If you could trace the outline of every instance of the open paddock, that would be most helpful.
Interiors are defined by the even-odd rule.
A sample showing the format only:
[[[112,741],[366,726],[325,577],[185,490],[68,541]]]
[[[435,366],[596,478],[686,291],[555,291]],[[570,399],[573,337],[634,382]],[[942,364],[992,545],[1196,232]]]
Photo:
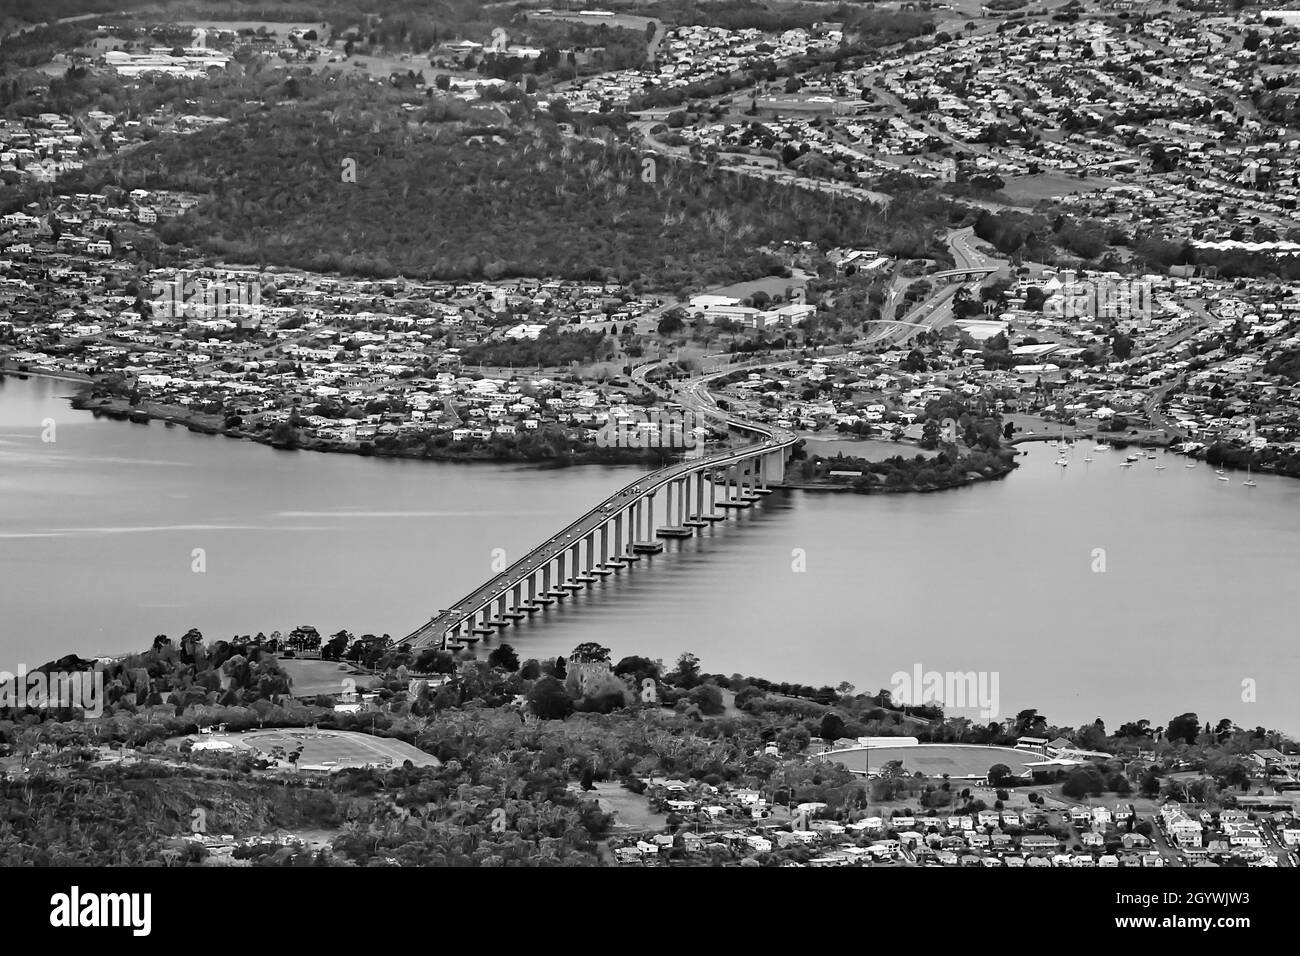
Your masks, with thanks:
[[[298,767],[340,767],[386,766],[401,767],[407,759],[416,767],[441,765],[438,759],[401,740],[376,737],[357,732],[328,730],[317,731],[307,728],[282,728],[223,735],[205,735],[199,740],[228,743],[233,751],[255,751],[268,758],[278,749],[287,754],[301,749],[297,762]]]

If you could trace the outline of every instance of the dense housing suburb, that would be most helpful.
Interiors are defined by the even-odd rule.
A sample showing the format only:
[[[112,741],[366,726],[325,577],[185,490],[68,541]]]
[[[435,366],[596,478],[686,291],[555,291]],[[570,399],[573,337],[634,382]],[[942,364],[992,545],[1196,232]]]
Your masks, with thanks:
[[[49,12],[0,13],[0,415],[57,400],[13,387],[59,383],[59,416],[0,423],[0,476],[44,524],[5,510],[0,559],[15,583],[13,620],[54,657],[23,576],[62,566],[61,540],[89,541],[65,591],[69,614],[93,610],[107,649],[79,647],[0,685],[0,858],[6,865],[1116,868],[1293,868],[1300,845],[1300,751],[1284,718],[1296,676],[1285,630],[1285,560],[1288,509],[1300,465],[1300,10],[1292,3],[1009,0],[851,4],[613,3],[609,9],[395,1],[232,4],[226,20],[187,4],[87,11],[74,0],[49,0]],[[1023,477],[1042,497],[1075,487],[1098,521],[1107,475],[1166,482],[1152,502],[1218,488],[1213,514],[1258,537],[1206,533],[1163,562],[1118,547],[999,494]],[[219,448],[187,480],[247,451],[291,493],[250,518],[241,499],[168,484],[169,458],[77,449],[93,425],[122,443],[168,436]],[[629,585],[670,588],[765,530],[721,627],[674,628]],[[224,640],[139,625],[199,592],[196,579],[268,617]],[[1142,695],[1177,691],[1177,710],[1136,697],[1108,719],[1048,720],[1136,674]],[[79,452],[96,472],[94,521],[44,512]],[[902,674],[873,694],[847,680],[877,680],[954,633],[936,696]],[[338,593],[370,621],[418,591],[403,627],[287,618]],[[1191,581],[1208,564],[1218,607],[1202,618],[1198,585],[1131,595],[1109,582],[1158,570]],[[751,667],[696,658],[717,631],[780,654]],[[359,484],[316,506],[308,488],[335,466],[358,466]],[[184,583],[147,560],[134,572],[131,537],[184,557]],[[1063,626],[1119,607],[1137,623],[1077,640]],[[993,513],[1012,530],[1001,555],[961,515]],[[512,497],[495,485],[531,467],[565,479]],[[368,557],[338,524],[369,521],[390,552]],[[847,594],[865,618],[818,624],[817,606]],[[218,518],[183,520],[165,509],[192,498],[218,501]],[[152,592],[97,590],[121,562]],[[941,605],[962,609],[961,625],[906,629]],[[558,516],[539,544],[512,533],[553,506]],[[1062,553],[1079,576],[1035,605]],[[590,480],[577,514],[545,497]],[[104,495],[122,461],[141,466],[123,493]],[[144,487],[166,518],[123,511]],[[1169,524],[1194,524],[1212,510],[1194,497]],[[842,676],[801,683],[829,654]],[[1152,509],[1143,537],[1177,540]],[[568,635],[604,612],[598,641]],[[776,520],[825,519],[785,538]],[[852,644],[803,640],[852,627]],[[1025,552],[1043,567],[1006,571]],[[1258,640],[1271,655],[1238,664]],[[990,552],[961,553],[963,533]]]

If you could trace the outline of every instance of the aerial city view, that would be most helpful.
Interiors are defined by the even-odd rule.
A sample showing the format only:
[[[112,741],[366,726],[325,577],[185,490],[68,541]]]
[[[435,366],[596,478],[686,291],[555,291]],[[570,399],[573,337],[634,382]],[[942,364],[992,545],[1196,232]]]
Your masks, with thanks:
[[[1300,3],[1295,0],[613,0],[596,9],[557,0],[5,0],[0,18],[0,863],[9,867],[1114,868],[1155,887],[1181,869],[1288,869],[1300,865],[1300,216]],[[50,913],[51,926],[91,926],[96,904],[72,891]]]

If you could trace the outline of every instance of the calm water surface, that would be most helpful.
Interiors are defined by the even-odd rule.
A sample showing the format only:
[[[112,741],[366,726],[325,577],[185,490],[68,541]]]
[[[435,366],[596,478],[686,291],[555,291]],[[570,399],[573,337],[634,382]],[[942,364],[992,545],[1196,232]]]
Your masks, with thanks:
[[[787,492],[681,543],[506,633],[523,656],[553,656],[587,640],[669,661],[691,649],[708,670],[822,684],[845,680],[874,691],[899,671],[997,671],[1001,714],[1032,706],[1059,722],[1148,718],[1160,725],[1181,711],[1300,732],[1300,587],[1300,481],[1260,476],[1254,490],[1172,455],[1121,469],[1119,453],[1088,453],[1083,442],[1062,469],[1054,449],[1032,444],[1020,470],[1003,481],[940,494],[879,497]],[[638,474],[635,468],[584,467],[561,470],[393,461],[286,451],[173,429],[99,419],[67,407],[67,383],[10,378],[0,386],[0,669],[40,663],[66,653],[118,653],[197,626],[210,640],[300,625],[400,636],[490,575],[494,548],[514,557]],[[55,420],[55,442],[41,442],[43,420]],[[206,573],[194,573],[194,549],[203,549]],[[1255,702],[1242,702],[1246,680],[1255,681]]]

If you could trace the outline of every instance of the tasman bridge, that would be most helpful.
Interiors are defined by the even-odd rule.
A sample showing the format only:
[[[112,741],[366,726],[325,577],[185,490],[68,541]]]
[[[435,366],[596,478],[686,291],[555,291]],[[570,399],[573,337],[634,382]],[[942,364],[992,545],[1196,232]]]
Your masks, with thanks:
[[[721,421],[727,428],[754,436],[754,442],[703,457],[689,458],[641,477],[603,501],[486,582],[404,638],[414,648],[453,648],[478,641],[522,620],[651,554],[664,551],[663,538],[687,538],[714,521],[722,521],[729,510],[748,508],[772,491],[768,485],[783,482],[787,456],[799,438],[787,430],[744,420],[716,408],[708,395],[689,389],[682,393],[703,414]]]

